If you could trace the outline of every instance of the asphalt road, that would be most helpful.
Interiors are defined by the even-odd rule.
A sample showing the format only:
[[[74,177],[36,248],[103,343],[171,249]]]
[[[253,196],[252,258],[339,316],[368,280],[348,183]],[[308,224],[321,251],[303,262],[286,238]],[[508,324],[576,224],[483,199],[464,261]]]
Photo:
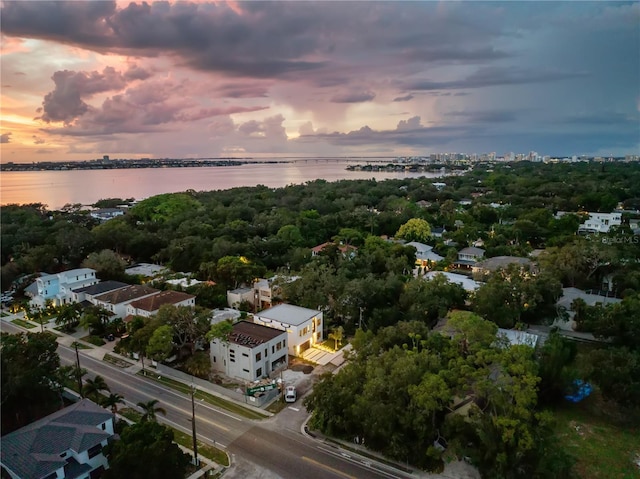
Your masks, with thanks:
[[[199,401],[196,405],[196,423],[198,437],[201,441],[223,447],[235,458],[239,458],[243,469],[235,471],[233,465],[224,477],[249,479],[267,477],[288,479],[311,478],[323,479],[396,478],[407,477],[396,470],[392,470],[303,435],[296,427],[302,422],[305,412],[299,401],[293,408],[283,411],[283,418],[288,417],[285,426],[276,417],[262,421],[254,421],[241,417]],[[90,376],[101,375],[110,387],[111,391],[123,395],[128,406],[156,399],[167,412],[165,417],[160,416],[159,420],[191,434],[191,397],[102,361],[93,358],[80,351],[80,363],[88,372]],[[75,349],[60,345],[58,349],[62,364],[75,364]],[[16,333],[25,331],[10,323],[0,320],[2,331]]]

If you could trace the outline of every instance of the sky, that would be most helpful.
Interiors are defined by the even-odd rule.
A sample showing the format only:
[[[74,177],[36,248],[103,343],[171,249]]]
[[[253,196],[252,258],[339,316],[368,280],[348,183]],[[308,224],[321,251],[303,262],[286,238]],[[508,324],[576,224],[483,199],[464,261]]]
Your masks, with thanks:
[[[1,162],[73,161],[100,158],[177,158],[319,156],[419,156],[440,152],[482,153],[537,152],[543,156],[640,154],[640,2],[458,2],[375,2],[363,1],[192,2],[20,1],[1,2]]]

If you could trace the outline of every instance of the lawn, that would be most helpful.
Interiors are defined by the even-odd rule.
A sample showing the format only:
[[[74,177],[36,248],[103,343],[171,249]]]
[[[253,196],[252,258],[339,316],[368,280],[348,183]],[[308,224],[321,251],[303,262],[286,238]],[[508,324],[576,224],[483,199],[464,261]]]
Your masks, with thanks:
[[[577,476],[583,479],[640,479],[640,467],[636,465],[634,461],[640,461],[640,426],[618,425],[598,415],[596,411],[602,412],[603,408],[597,397],[591,397],[579,404],[565,405],[554,412],[556,423],[556,433],[561,442],[577,460],[574,470]]]
[[[38,327],[37,326],[37,325],[28,321],[20,320],[22,319],[15,319],[11,320],[11,322],[19,326],[30,329]]]
[[[194,398],[203,400],[211,405],[216,406],[250,419],[265,419],[268,415],[263,415],[254,411],[218,397],[200,390],[197,390]],[[138,374],[150,379],[161,383],[186,394],[190,394],[191,392],[190,386],[181,382],[156,374],[149,374],[143,375],[141,370]]]

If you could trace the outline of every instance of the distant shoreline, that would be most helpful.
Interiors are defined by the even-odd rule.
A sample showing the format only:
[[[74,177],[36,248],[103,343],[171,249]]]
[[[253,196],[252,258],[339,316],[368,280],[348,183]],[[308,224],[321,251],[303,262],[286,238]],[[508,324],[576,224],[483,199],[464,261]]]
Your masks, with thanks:
[[[269,164],[323,162],[363,162],[363,157],[308,158],[298,157],[286,157],[277,159],[231,158],[185,159],[106,159],[83,161],[44,162],[30,163],[11,163],[0,164],[0,171],[8,172],[13,171],[21,172],[28,171],[59,171],[82,170],[106,170],[129,169],[162,168],[224,167],[231,166],[239,166],[251,164]],[[367,162],[388,162],[392,157],[369,157]]]

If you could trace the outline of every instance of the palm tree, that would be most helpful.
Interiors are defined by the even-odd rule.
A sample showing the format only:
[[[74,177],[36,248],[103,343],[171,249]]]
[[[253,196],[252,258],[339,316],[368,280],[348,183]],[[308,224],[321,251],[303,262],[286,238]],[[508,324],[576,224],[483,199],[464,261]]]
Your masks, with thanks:
[[[83,392],[85,396],[95,400],[102,391],[110,391],[109,387],[101,376],[97,375],[93,380],[88,379],[83,387]]]
[[[103,398],[102,403],[103,407],[109,407],[114,415],[115,416],[118,411],[118,404],[124,404],[124,397],[117,393],[110,393],[109,396]]]
[[[142,422],[147,421],[156,421],[157,417],[156,415],[159,413],[166,416],[166,410],[161,407],[156,407],[160,400],[155,399],[147,402],[138,402],[137,405],[139,407],[144,411],[141,420]]]
[[[60,310],[55,320],[55,323],[62,326],[66,331],[70,330],[78,321],[80,317],[81,313],[79,304],[75,303],[70,304],[61,306]]]

